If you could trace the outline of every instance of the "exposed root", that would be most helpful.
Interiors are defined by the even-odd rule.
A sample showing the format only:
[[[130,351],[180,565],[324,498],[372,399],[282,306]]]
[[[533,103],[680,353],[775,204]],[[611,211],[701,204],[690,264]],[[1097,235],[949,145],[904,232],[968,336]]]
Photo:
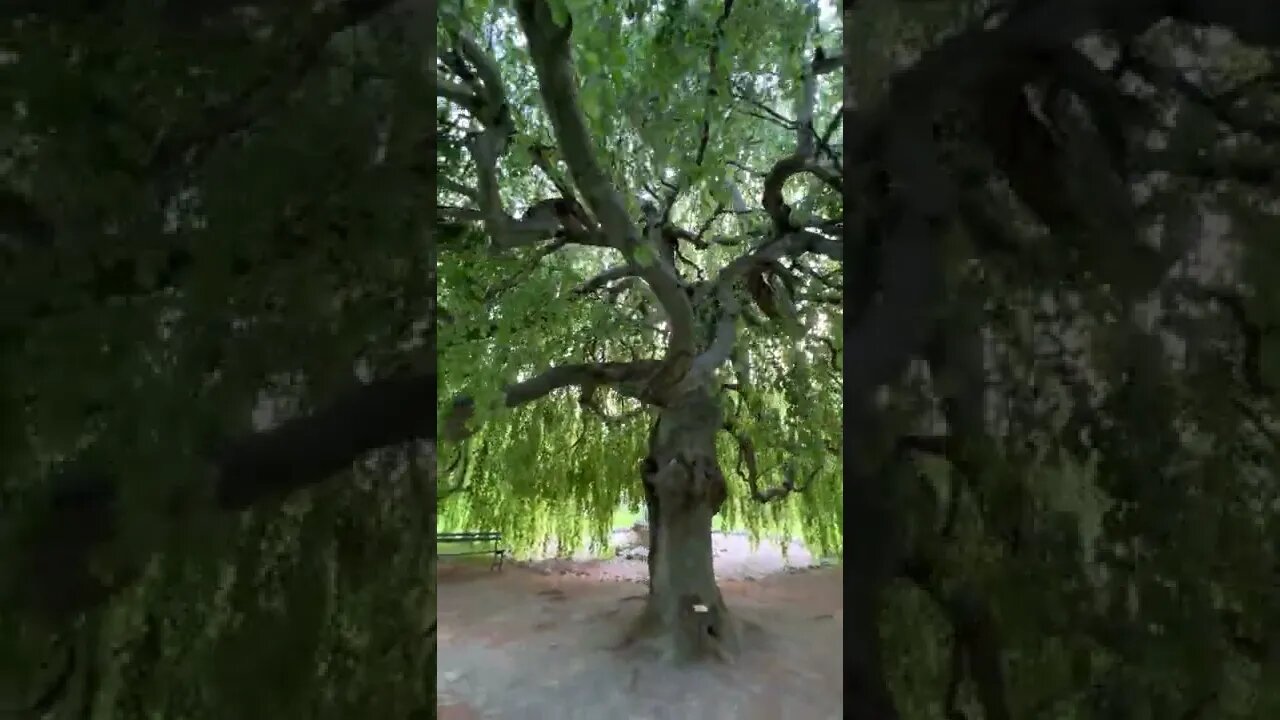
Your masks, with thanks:
[[[660,613],[650,600],[629,623],[620,640],[609,649],[618,651],[629,649],[642,648],[677,662],[694,662],[711,658],[731,665],[741,645],[740,636],[748,629],[753,635],[764,630],[754,623],[742,622],[731,616],[723,605],[709,606],[694,602],[682,603],[684,609],[677,620],[678,627],[668,627],[663,621]]]
[[[650,602],[646,602],[640,613],[631,620],[619,641],[610,649],[621,650],[634,646],[638,641],[651,639],[658,635],[661,628],[660,617]]]

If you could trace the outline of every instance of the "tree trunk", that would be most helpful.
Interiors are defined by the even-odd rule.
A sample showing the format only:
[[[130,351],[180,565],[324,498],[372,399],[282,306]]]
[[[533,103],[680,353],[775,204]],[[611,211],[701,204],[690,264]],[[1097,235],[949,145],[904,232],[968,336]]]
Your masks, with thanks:
[[[653,635],[666,644],[668,656],[678,661],[693,661],[711,656],[726,659],[738,650],[738,626],[727,610],[715,580],[712,559],[712,519],[726,499],[726,484],[715,454],[715,438],[723,423],[718,402],[707,390],[698,390],[676,400],[662,410],[650,436],[648,455],[641,470],[649,519],[649,595],[636,632]]]

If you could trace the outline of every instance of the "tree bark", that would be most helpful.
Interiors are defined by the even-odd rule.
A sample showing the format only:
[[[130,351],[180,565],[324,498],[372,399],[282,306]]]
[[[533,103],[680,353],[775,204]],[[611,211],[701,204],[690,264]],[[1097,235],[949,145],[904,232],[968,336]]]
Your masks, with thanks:
[[[667,657],[681,663],[714,657],[726,660],[739,649],[739,630],[723,599],[713,574],[712,519],[726,499],[726,484],[715,454],[716,435],[722,425],[721,407],[708,390],[701,387],[663,407],[650,436],[649,452],[641,471],[649,517],[649,597],[637,625],[637,634],[653,635],[666,645]]]

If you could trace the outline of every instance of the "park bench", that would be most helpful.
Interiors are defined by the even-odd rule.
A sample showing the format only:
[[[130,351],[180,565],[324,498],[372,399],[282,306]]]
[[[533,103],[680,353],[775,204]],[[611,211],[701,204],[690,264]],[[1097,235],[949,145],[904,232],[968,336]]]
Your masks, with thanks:
[[[490,566],[491,570],[495,568],[501,570],[506,550],[500,546],[502,539],[501,533],[492,531],[478,532],[442,533],[438,534],[437,539],[438,544],[488,543],[492,541],[493,547],[477,550],[473,549],[457,552],[439,553],[443,556],[480,555],[491,554],[495,557]]]

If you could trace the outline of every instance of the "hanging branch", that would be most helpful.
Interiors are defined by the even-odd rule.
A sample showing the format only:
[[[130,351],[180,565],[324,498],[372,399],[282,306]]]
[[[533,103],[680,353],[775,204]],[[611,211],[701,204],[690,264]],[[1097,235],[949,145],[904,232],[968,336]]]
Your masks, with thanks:
[[[269,502],[325,481],[372,451],[418,439],[434,440],[435,422],[430,410],[436,394],[436,375],[433,371],[378,380],[358,386],[315,411],[289,420],[271,429],[230,438],[207,454],[209,487],[198,483],[180,486],[169,507],[174,524],[184,522],[185,513],[203,506],[207,495],[217,511],[237,512],[254,505]],[[107,582],[92,572],[91,554],[117,537],[121,479],[114,473],[78,461],[62,465],[49,479],[49,500],[43,511],[33,511],[32,524],[25,530],[18,546],[26,549],[18,564],[18,602],[54,619],[64,619],[102,604],[130,580],[130,575]]]
[[[754,446],[747,434],[739,432],[732,423],[725,423],[722,429],[733,437],[737,443],[740,451],[738,471],[747,482],[753,499],[763,504],[784,498],[793,492],[803,492],[817,474],[817,469],[811,474],[809,480],[803,485],[797,484],[794,467],[789,463],[785,464],[783,470],[783,480],[780,485],[762,490],[759,486],[759,471]]]
[[[469,490],[470,486],[466,484],[470,467],[470,447],[469,441],[465,441],[458,447],[458,457],[445,469],[443,474],[448,475],[453,473],[461,463],[461,469],[456,482],[446,490],[437,490],[436,494],[437,502],[444,500],[456,494]]]
[[[984,602],[971,591],[960,588],[944,591],[934,563],[924,556],[918,554],[909,557],[903,565],[902,576],[912,582],[934,601],[948,618],[953,628],[953,642],[963,655],[963,664],[958,658],[953,661],[954,673],[962,664],[976,687],[979,701],[988,720],[1012,720],[994,616]],[[953,711],[957,681],[953,673],[948,701]]]

